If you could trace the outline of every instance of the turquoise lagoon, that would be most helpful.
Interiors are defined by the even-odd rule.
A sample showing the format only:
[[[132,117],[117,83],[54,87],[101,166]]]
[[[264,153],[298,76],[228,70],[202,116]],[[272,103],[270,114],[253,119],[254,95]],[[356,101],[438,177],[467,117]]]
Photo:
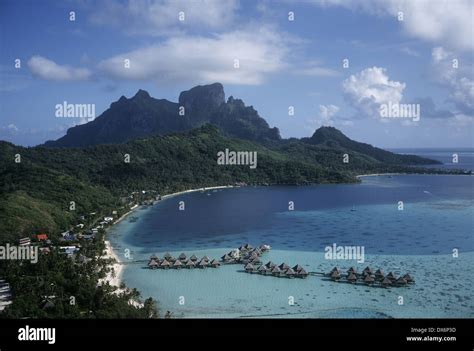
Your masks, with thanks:
[[[135,211],[138,221],[131,223],[126,219],[112,228],[108,235],[120,259],[126,264],[122,279],[128,286],[139,289],[143,297],[151,296],[157,300],[162,311],[172,311],[175,317],[236,318],[282,317],[287,318],[416,318],[474,317],[474,274],[474,215],[473,176],[400,175],[364,177],[361,184],[326,185],[297,187],[247,187],[190,193],[165,200],[153,206]],[[321,276],[310,276],[306,279],[287,279],[244,273],[242,265],[227,265],[216,269],[148,270],[145,262],[129,262],[148,259],[152,253],[161,256],[167,251],[176,256],[183,253],[216,258],[247,242],[253,245],[270,244],[273,249],[261,258],[265,262],[300,264],[309,272],[326,272],[336,265],[344,269],[354,266],[360,271],[367,265],[400,274],[408,272],[416,278],[416,284],[400,288],[382,288],[331,282]],[[327,260],[324,256],[324,248],[332,244],[365,247],[365,263],[353,260]],[[178,201],[185,201],[185,211],[178,211]],[[294,203],[294,211],[287,210],[289,201]],[[399,210],[399,201],[403,201],[403,210]],[[130,259],[125,257],[126,250],[131,253]],[[453,258],[454,248],[460,253]]]

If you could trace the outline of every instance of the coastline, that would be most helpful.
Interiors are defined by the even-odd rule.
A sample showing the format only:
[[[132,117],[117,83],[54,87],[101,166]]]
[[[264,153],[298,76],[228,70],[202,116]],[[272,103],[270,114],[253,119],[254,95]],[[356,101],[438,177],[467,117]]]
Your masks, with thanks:
[[[107,275],[102,281],[103,283],[108,282],[111,286],[120,287],[124,267],[121,263],[118,257],[109,241],[105,240],[104,242],[106,247],[105,254],[102,258],[109,259],[113,259],[116,261],[110,265],[111,271],[107,273]],[[120,289],[116,291],[118,292],[120,290]]]
[[[375,176],[384,176],[401,175],[407,175],[407,173],[375,173],[371,174],[366,174],[356,175],[356,178],[364,177]]]
[[[474,175],[474,174],[446,174],[418,173],[376,173],[372,174],[365,174],[357,175],[354,177],[359,178],[363,177],[380,176],[387,176],[406,175],[421,175],[440,176],[452,175],[459,176],[470,176]]]
[[[104,239],[105,247],[105,254],[102,258],[109,259],[113,259],[116,261],[109,266],[112,271],[107,273],[107,275],[103,280],[99,281],[103,283],[108,282],[112,286],[120,287],[121,281],[122,283],[122,278],[124,267],[113,248],[112,244],[107,240]],[[232,188],[237,186],[227,185],[225,186],[220,186],[206,187],[186,190],[165,195],[161,197],[161,201],[174,197],[185,194],[194,192],[212,190]],[[139,209],[142,206],[136,205],[133,207],[114,222],[111,227],[107,228],[107,232],[116,224],[120,222],[124,219],[129,215]],[[120,290],[119,288],[117,294]]]
[[[238,186],[228,185],[226,186],[221,186],[207,187],[192,189],[182,191],[169,194],[162,196],[161,199],[163,200],[167,199],[184,194],[201,191],[213,190],[222,189],[233,188]]]

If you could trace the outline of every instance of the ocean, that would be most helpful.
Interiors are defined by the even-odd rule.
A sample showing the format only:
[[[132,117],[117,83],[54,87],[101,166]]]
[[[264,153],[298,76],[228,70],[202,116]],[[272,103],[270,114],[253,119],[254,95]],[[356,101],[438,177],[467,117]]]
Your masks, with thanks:
[[[474,318],[473,292],[474,276],[470,272],[474,265],[474,178],[469,176],[422,175],[364,176],[360,184],[346,184],[313,186],[249,187],[201,191],[170,198],[150,207],[135,211],[137,221],[132,223],[126,219],[110,229],[108,237],[121,260],[127,264],[122,278],[129,287],[137,288],[144,298],[150,296],[156,299],[162,312],[171,311],[176,318],[257,318],[261,317],[308,318],[378,318],[401,317],[445,318],[449,317]],[[262,261],[285,262],[292,266],[300,264],[309,272],[328,272],[334,265],[346,270],[353,265],[360,271],[368,265],[374,269],[381,268],[386,272],[393,271],[397,276],[408,272],[415,277],[416,283],[407,287],[383,288],[333,282],[319,275],[311,275],[306,279],[288,279],[244,273],[242,265],[228,265],[215,269],[150,270],[145,266],[152,253],[162,257],[166,251],[177,257],[181,252],[203,257],[217,258],[246,243],[271,245],[273,250],[263,255]],[[325,258],[325,248],[334,245],[364,247],[364,263],[352,259],[334,260]],[[426,150],[423,156],[446,160],[452,151]],[[467,161],[464,154],[460,159],[472,168],[473,154]],[[179,210],[179,201],[184,201],[184,211]]]

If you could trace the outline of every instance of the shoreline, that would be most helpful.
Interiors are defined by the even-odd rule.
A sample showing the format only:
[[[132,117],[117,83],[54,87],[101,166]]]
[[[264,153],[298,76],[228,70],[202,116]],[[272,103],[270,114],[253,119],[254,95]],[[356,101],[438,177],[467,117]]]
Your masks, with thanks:
[[[111,285],[119,288],[122,281],[122,276],[124,267],[121,263],[118,257],[111,244],[109,240],[104,240],[105,246],[106,246],[105,253],[102,257],[106,259],[113,259],[117,261],[108,266],[113,270],[107,273],[107,276],[99,281],[103,283],[107,282]],[[117,292],[121,291],[119,289]]]
[[[225,189],[237,187],[239,186],[227,185],[225,186],[220,186],[206,187],[191,189],[173,193],[162,196],[161,199],[164,200],[177,196],[185,194],[190,193],[201,191],[215,190],[220,189]]]
[[[363,174],[357,175],[354,177],[359,178],[363,177],[388,176],[407,175],[428,176],[471,176],[474,174],[447,174],[427,173],[374,173],[372,174]]]
[[[376,176],[385,176],[402,175],[408,175],[408,173],[374,173],[372,174],[364,174],[354,176],[357,178],[363,177]]]
[[[124,266],[121,262],[110,241],[104,238],[105,248],[106,253],[102,257],[106,259],[115,259],[116,262],[108,266],[113,270],[115,276],[113,276],[112,272],[107,273],[106,277],[100,280],[101,283],[109,282],[110,286],[115,286],[119,288],[122,281]],[[206,187],[186,190],[169,194],[162,196],[160,201],[155,201],[154,204],[161,201],[184,194],[202,191],[222,189],[233,188],[238,186],[228,185],[220,186]],[[143,206],[138,205],[134,205],[129,211],[125,213],[115,221],[113,223],[108,229],[107,227],[106,235],[113,226],[117,224],[123,220],[129,215],[133,213]],[[120,288],[116,291],[119,292]]]

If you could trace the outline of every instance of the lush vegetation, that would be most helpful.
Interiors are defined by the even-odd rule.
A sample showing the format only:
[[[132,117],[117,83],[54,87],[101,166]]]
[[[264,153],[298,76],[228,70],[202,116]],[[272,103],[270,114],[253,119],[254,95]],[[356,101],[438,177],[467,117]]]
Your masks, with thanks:
[[[81,254],[70,258],[56,248],[51,250],[50,254],[42,254],[36,264],[29,261],[3,261],[0,265],[0,276],[9,283],[13,294],[13,303],[0,314],[0,318],[154,318],[159,316],[155,301],[150,298],[145,300],[143,306],[131,304],[130,301],[136,301],[141,297],[138,291],[129,289],[124,286],[120,290],[108,284],[98,284],[99,279],[103,279],[111,268],[109,261],[96,256],[104,250],[103,238],[100,234],[95,240],[89,242],[81,240]],[[60,244],[53,239],[53,244]]]
[[[0,141],[0,244],[10,243],[17,244],[18,238],[46,232],[52,241],[50,254],[42,256],[37,264],[11,261],[0,263],[0,276],[11,284],[15,302],[1,314],[5,317],[61,317],[106,318],[110,317],[145,318],[157,316],[155,302],[148,298],[142,308],[128,304],[130,300],[138,298],[138,292],[126,289],[118,293],[112,286],[97,284],[104,277],[109,266],[106,260],[99,258],[103,252],[103,232],[91,241],[81,240],[80,255],[70,258],[54,249],[61,244],[59,233],[73,228],[80,221],[89,229],[102,217],[116,210],[118,216],[129,209],[130,193],[145,190],[165,194],[186,189],[239,183],[269,185],[356,182],[355,174],[382,172],[419,172],[424,170],[406,166],[414,161],[354,144],[348,144],[346,140],[331,140],[326,136],[324,142],[303,140],[267,140],[263,142],[230,138],[213,125],[206,125],[185,133],[135,140],[125,144],[101,145],[85,148],[24,148]],[[252,169],[248,166],[217,165],[217,153],[226,149],[233,151],[257,151],[257,168]],[[343,162],[344,153],[349,155],[349,163]],[[75,203],[75,210],[70,209],[71,200]],[[246,108],[237,101],[237,108]],[[53,305],[47,301],[53,295]],[[21,162],[14,162],[20,154]],[[422,163],[430,162],[421,158]],[[71,296],[75,302],[71,305]]]

